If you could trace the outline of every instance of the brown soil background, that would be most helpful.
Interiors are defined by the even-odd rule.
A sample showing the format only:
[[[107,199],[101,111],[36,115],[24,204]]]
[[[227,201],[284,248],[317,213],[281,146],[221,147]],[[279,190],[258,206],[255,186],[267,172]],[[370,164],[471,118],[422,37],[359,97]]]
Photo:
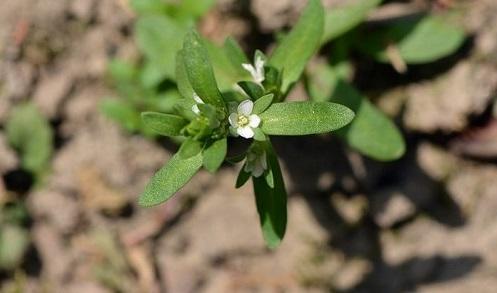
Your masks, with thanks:
[[[332,138],[312,137],[276,139],[290,195],[288,233],[280,248],[272,252],[264,248],[250,185],[235,191],[236,167],[226,165],[216,177],[203,171],[167,204],[151,209],[137,207],[136,199],[152,174],[170,157],[172,149],[122,130],[98,111],[98,103],[103,97],[115,95],[106,75],[107,62],[114,57],[133,59],[139,55],[131,33],[134,17],[125,0],[2,0],[0,4],[0,126],[4,124],[13,105],[31,99],[52,122],[57,139],[51,174],[45,185],[25,193],[9,190],[8,182],[0,182],[0,197],[19,197],[26,201],[31,219],[29,230],[32,245],[21,267],[16,272],[0,272],[0,292],[370,292],[496,292],[497,285],[497,123],[491,114],[497,87],[497,3],[493,0],[386,1],[388,8],[403,5],[422,7],[462,5],[465,25],[470,37],[458,53],[433,64],[412,67],[406,75],[399,75],[390,67],[359,58],[357,84],[402,127],[408,146],[407,155],[394,163],[378,163],[362,157]],[[240,1],[222,0],[201,22],[200,29],[213,39],[220,40],[230,34],[240,39],[247,49],[269,44],[271,33],[292,23],[305,1],[267,0]],[[8,145],[0,127],[0,174],[4,177],[18,167],[18,156]],[[304,94],[297,86],[293,96]],[[341,1],[328,1],[331,6]]]

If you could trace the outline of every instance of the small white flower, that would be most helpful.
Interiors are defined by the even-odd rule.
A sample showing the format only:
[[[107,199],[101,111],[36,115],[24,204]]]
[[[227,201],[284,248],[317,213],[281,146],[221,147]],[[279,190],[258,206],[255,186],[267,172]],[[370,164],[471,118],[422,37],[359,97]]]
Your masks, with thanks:
[[[261,84],[265,79],[265,72],[264,68],[265,62],[261,56],[257,55],[255,59],[255,63],[254,65],[246,63],[242,64],[243,68],[249,72],[256,83]]]
[[[250,100],[245,100],[238,105],[236,112],[232,112],[229,116],[230,130],[234,136],[239,135],[243,137],[248,139],[253,137],[255,133],[253,129],[258,127],[260,125],[261,121],[260,117],[256,114],[252,114],[253,106],[253,102]]]
[[[194,91],[193,96],[194,101],[195,99],[196,104],[192,106],[192,110],[195,114],[199,115],[200,114],[200,110],[198,106],[198,104],[204,104],[204,102]]]
[[[246,164],[245,162],[244,170],[245,172],[250,173],[255,177],[260,177],[265,171],[268,167],[267,165],[266,154],[263,150],[260,154],[253,152],[249,152],[247,155]]]

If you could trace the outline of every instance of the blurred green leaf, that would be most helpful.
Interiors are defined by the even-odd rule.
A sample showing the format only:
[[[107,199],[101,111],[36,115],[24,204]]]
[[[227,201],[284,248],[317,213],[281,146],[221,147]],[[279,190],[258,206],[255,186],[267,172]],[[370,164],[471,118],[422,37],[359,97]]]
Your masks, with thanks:
[[[131,4],[132,9],[135,11],[139,14],[162,14],[166,13],[167,9],[167,5],[165,1],[161,0],[131,0],[130,4]]]
[[[5,205],[1,207],[0,214],[0,226],[5,223],[11,224],[18,225],[26,224],[29,219],[29,214],[24,204],[19,201],[9,205]]]
[[[108,71],[110,75],[115,82],[120,83],[129,82],[134,80],[138,74],[138,70],[134,65],[122,60],[114,59],[109,62]]]
[[[242,64],[246,63],[250,63],[250,62],[243,50],[234,38],[229,37],[225,40],[223,48],[225,53],[225,54],[235,68],[240,68],[241,71],[242,69]]]
[[[348,108],[342,105],[328,102],[316,102],[307,101],[303,102],[296,102],[274,103],[265,111],[260,116],[262,123],[261,129],[268,135],[305,135],[329,132],[340,128],[348,124],[354,118],[354,113]]]
[[[203,153],[204,158],[203,163],[204,167],[210,172],[213,173],[218,170],[221,165],[226,157],[227,149],[227,139],[223,138],[215,141],[210,145],[206,147]]]
[[[283,179],[279,165],[278,160],[270,143],[268,141],[266,148],[266,154],[268,162],[268,166],[271,170],[274,183],[274,189],[267,182],[265,176],[256,177],[252,177],[254,191],[256,198],[256,204],[264,239],[268,247],[272,249],[276,248],[281,242],[285,234],[287,219],[287,195]]]
[[[147,15],[139,18],[135,26],[136,31],[135,33],[137,42],[140,49],[150,61],[148,71],[154,72],[154,80],[167,78],[174,79],[175,75],[175,60],[176,52],[181,49],[182,42],[185,35],[188,30],[187,27],[180,25],[166,15]]]
[[[175,3],[170,5],[175,7],[176,9],[172,10],[172,15],[177,18],[190,19],[194,19],[202,16],[215,4],[215,0],[183,0],[181,1],[175,1]]]
[[[17,106],[13,109],[9,118],[6,124],[6,131],[8,140],[12,146],[19,150],[21,157],[21,163],[23,168],[39,175],[45,172],[49,166],[49,161],[53,151],[53,135],[51,126],[47,120],[38,110],[34,104],[23,104]]]
[[[156,132],[161,135],[168,136],[177,136],[181,135],[181,131],[187,124],[189,121],[179,116],[154,112],[142,112],[141,116],[145,126],[150,128]]]
[[[185,51],[181,50],[177,52],[176,61],[176,78],[177,86],[179,91],[183,97],[194,102],[193,98],[194,94],[194,91],[188,79],[188,77],[185,66],[184,60],[185,60],[184,52]]]
[[[439,15],[441,16],[428,16],[414,20],[410,19],[398,21],[384,28],[374,32],[369,32],[361,38],[357,39],[356,44],[358,48],[374,57],[379,61],[384,62],[389,62],[388,53],[388,46],[394,46],[403,61],[409,64],[419,64],[431,62],[454,53],[462,44],[465,39],[465,33],[462,29],[450,22],[448,16]]]
[[[227,51],[225,47],[221,48],[208,40],[204,40],[205,45],[208,50],[210,59],[211,60],[215,75],[219,88],[222,92],[227,91],[233,90],[234,85],[241,80],[248,79],[250,76],[247,71],[243,70],[241,65],[236,65],[237,61],[236,60],[240,58],[240,52],[233,52],[236,48],[230,47]],[[232,54],[237,54],[236,59],[231,59]]]
[[[13,269],[20,265],[27,249],[29,244],[29,236],[28,232],[24,229],[18,226],[13,225],[3,224],[0,228],[0,269],[8,270]]]
[[[182,97],[176,89],[170,89],[168,90],[160,91],[160,93],[153,95],[148,99],[146,99],[146,103],[144,106],[145,111],[154,111],[166,113],[173,113],[176,106],[179,101],[184,99]]]
[[[320,0],[309,0],[308,4],[297,23],[292,30],[282,41],[277,47],[269,60],[269,64],[275,67],[281,72],[283,72],[282,92],[286,93],[294,83],[298,81],[308,61],[319,47],[322,38],[324,22],[324,10]]]
[[[128,103],[124,101],[115,99],[103,99],[100,105],[101,111],[109,118],[119,123],[123,127],[129,131],[135,131],[140,128],[139,113],[137,109]]]
[[[309,93],[312,99],[318,101],[331,101],[345,105],[355,112],[355,117],[350,124],[341,129],[335,133],[344,140],[353,148],[365,155],[374,159],[382,161],[394,160],[402,156],[405,150],[405,143],[400,132],[394,123],[383,113],[372,104],[367,98],[362,95],[351,85],[345,82],[341,73],[337,72],[337,68],[327,65],[315,67],[313,72],[308,77],[308,87]]]
[[[174,155],[165,166],[156,173],[146,187],[139,200],[139,204],[146,207],[149,207],[157,205],[166,201],[170,198],[190,180],[200,168],[202,166],[203,158],[201,153],[187,159],[183,159],[177,154]]]
[[[204,102],[221,108],[225,108],[224,102],[217,86],[217,84],[209,57],[209,54],[201,39],[195,31],[190,31],[186,36],[184,41],[183,50],[184,57],[183,60],[188,78],[191,85],[194,90]]]
[[[146,88],[151,89],[157,86],[163,81],[164,77],[164,71],[149,59],[145,59],[139,78],[140,82],[141,85]]]
[[[344,139],[349,145],[363,154],[377,160],[384,161],[394,160],[399,158],[405,153],[405,143],[402,135],[394,123],[383,113],[378,109],[366,98],[359,93],[355,88],[343,81],[339,81],[336,89],[333,95],[332,101],[348,106],[356,113],[355,119],[347,126],[337,131],[337,134]]]
[[[366,18],[368,13],[382,2],[382,0],[358,0],[340,7],[329,9],[325,12],[325,24],[322,43],[326,43],[334,39],[350,30],[361,23]]]

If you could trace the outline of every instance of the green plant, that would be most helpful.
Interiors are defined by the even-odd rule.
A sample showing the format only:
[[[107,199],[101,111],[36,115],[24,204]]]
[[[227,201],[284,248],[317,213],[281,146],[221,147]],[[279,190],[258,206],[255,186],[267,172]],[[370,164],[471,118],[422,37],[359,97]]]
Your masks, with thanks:
[[[101,110],[106,116],[120,124],[123,128],[131,132],[137,132],[149,137],[155,137],[155,133],[144,127],[139,114],[144,111],[155,111],[169,113],[173,112],[172,108],[180,97],[175,85],[175,56],[177,51],[181,49],[184,36],[195,24],[198,19],[214,4],[214,0],[191,0],[166,2],[161,0],[132,0],[131,4],[138,17],[134,27],[135,38],[143,57],[139,63],[135,64],[121,60],[113,60],[109,65],[109,74],[120,98],[105,98],[101,104]]]
[[[465,38],[464,31],[451,23],[451,13],[443,13],[434,16],[429,14],[417,17],[394,19],[388,19],[372,28],[360,25],[371,10],[381,4],[382,0],[360,0],[336,9],[331,9],[326,12],[325,30],[322,42],[326,47],[329,59],[328,63],[322,63],[308,69],[306,79],[307,92],[313,101],[330,101],[340,103],[350,108],[355,112],[356,116],[352,123],[335,133],[351,147],[364,155],[380,161],[388,161],[397,159],[405,153],[405,143],[400,132],[394,123],[350,83],[354,72],[353,64],[350,60],[351,51],[357,51],[373,58],[378,62],[391,62],[398,71],[404,72],[409,64],[422,64],[432,62],[454,53],[461,45]]]
[[[53,135],[51,126],[47,120],[38,110],[34,104],[26,103],[14,107],[5,126],[7,138],[10,144],[19,152],[21,159],[21,167],[25,170],[31,172],[35,177],[38,183],[48,171],[50,158],[53,152]]]
[[[394,123],[352,85],[353,64],[350,60],[350,52],[356,51],[366,54],[379,62],[392,61],[392,48],[396,59],[408,64],[430,62],[452,53],[461,45],[465,33],[456,28],[450,28],[441,20],[434,21],[434,16],[428,16],[415,20],[391,21],[376,28],[374,34],[361,25],[370,10],[381,4],[381,0],[361,0],[335,10],[325,11],[319,0],[310,0],[298,23],[281,41],[269,58],[260,51],[255,52],[252,64],[238,44],[229,37],[221,47],[202,38],[189,26],[196,18],[171,24],[156,18],[158,9],[163,15],[166,10],[156,8],[157,1],[147,1],[156,4],[139,8],[153,16],[148,24],[136,25],[142,28],[142,37],[138,36],[139,44],[145,56],[143,66],[125,68],[116,71],[115,80],[123,73],[122,94],[127,96],[134,91],[127,86],[137,85],[136,102],[122,112],[134,112],[128,118],[124,113],[120,122],[135,125],[127,128],[181,139],[182,143],[178,151],[163,168],[154,175],[138,201],[144,206],[153,206],[167,201],[203,167],[213,173],[225,162],[244,162],[236,182],[237,189],[252,178],[257,208],[264,238],[270,248],[277,247],[285,234],[287,214],[286,207],[287,196],[277,156],[271,142],[271,135],[307,135],[335,131],[336,135],[362,154],[381,161],[393,160],[402,156],[405,150],[405,141]],[[143,88],[153,88],[155,92],[164,80],[174,81],[179,93],[163,99],[163,109],[151,105],[143,106],[146,95],[139,95]],[[299,81],[304,71],[306,88],[311,100],[303,102],[284,102],[295,83]],[[226,159],[229,136],[251,139],[251,145],[240,155]],[[306,68],[307,63],[321,46],[331,61]],[[446,39],[437,37],[436,47],[424,48],[419,44],[446,33],[450,36]],[[172,38],[170,50],[166,53],[166,35]],[[176,93],[176,88],[168,87],[169,93]],[[139,120],[136,115],[145,109]]]
[[[20,264],[29,245],[29,234],[27,230],[23,225],[27,219],[27,212],[21,203],[14,202],[9,205],[0,205],[0,270],[10,270],[15,268]]]
[[[308,61],[319,46],[322,36],[324,17],[323,8],[319,0],[311,0],[295,27],[282,41],[269,58],[259,51],[255,53],[253,65],[248,63],[244,54],[233,40],[228,40],[222,50],[226,57],[216,56],[214,64],[227,59],[224,69],[239,72],[241,79],[236,82],[235,91],[232,83],[221,91],[216,78],[216,69],[211,66],[210,45],[192,30],[186,36],[182,48],[176,56],[176,80],[183,99],[178,101],[175,114],[148,112],[142,114],[144,123],[159,134],[170,136],[182,135],[185,139],[179,150],[165,166],[154,175],[139,199],[142,206],[154,206],[167,200],[186,183],[202,166],[211,172],[215,172],[226,158],[229,136],[252,139],[250,147],[243,153],[230,161],[245,161],[236,183],[238,188],[252,178],[257,206],[264,238],[269,247],[274,248],[281,242],[286,230],[286,204],[287,196],[278,160],[270,139],[274,135],[304,135],[329,132],[343,127],[353,119],[354,113],[345,106],[336,103],[307,101],[303,102],[284,102],[289,91],[299,79]]]

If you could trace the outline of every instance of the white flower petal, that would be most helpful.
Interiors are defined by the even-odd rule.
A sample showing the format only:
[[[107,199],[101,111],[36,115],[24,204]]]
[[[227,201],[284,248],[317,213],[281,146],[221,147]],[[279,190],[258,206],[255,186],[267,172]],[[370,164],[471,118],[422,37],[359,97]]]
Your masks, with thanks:
[[[243,115],[248,116],[252,113],[253,107],[253,102],[250,100],[245,100],[239,104],[238,107],[238,113]]]
[[[192,110],[194,113],[198,115],[199,113],[200,115],[200,111],[199,108],[197,104],[196,104],[192,106]]]
[[[261,69],[264,69],[265,62],[264,61],[262,57],[262,56],[259,55],[256,57],[255,64],[256,71],[261,71]]]
[[[242,67],[247,71],[253,76],[256,75],[256,70],[252,64],[248,64],[244,63],[243,65],[242,63]]]
[[[194,92],[193,95],[193,99],[194,99],[196,103],[200,104],[204,104],[203,100]]]
[[[258,83],[260,84],[261,83],[265,80],[265,71],[264,67],[265,63],[261,56],[258,56],[256,59],[255,63],[256,73],[254,76],[254,80]]]
[[[236,113],[231,113],[228,118],[229,122],[232,127],[237,128],[238,126],[238,114]]]
[[[257,115],[255,114],[253,114],[249,116],[249,126],[253,128],[257,128],[260,125],[261,121],[260,117]]]
[[[254,131],[248,126],[244,127],[241,127],[237,128],[237,133],[241,136],[247,139],[249,139],[253,137],[254,135]]]

